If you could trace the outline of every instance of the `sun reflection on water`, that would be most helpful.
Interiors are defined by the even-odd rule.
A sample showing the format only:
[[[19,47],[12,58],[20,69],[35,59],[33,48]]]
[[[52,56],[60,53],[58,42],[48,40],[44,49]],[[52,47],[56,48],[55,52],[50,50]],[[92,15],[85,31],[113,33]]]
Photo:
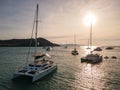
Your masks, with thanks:
[[[76,72],[75,75],[76,80],[75,84],[76,82],[76,87],[79,89],[81,89],[82,86],[82,89],[88,90],[91,89],[99,90],[100,89],[103,87],[105,82],[102,81],[103,77],[104,77],[104,73],[99,67],[99,65],[95,65],[89,64],[83,63],[85,64],[81,64],[80,67],[81,68],[80,72]]]
[[[90,48],[90,47],[86,46],[85,46],[81,48],[85,51],[85,55],[89,54],[90,52],[90,50],[93,51],[97,46],[92,46],[91,45],[91,49]]]

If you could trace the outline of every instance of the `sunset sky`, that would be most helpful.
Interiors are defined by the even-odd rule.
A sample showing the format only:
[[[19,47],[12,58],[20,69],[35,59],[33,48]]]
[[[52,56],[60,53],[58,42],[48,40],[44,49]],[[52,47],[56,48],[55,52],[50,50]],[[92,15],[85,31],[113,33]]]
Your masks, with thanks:
[[[84,25],[84,17],[89,13],[87,12],[91,12],[95,15],[96,19],[96,23],[93,26],[93,39],[97,41],[107,40],[111,40],[117,43],[119,42],[120,38],[120,0],[0,0],[0,39],[5,39],[30,38],[31,32],[32,30],[33,20],[36,8],[36,5],[38,2],[39,6],[39,21],[40,19],[38,34],[39,37],[43,37],[51,41],[58,43],[73,43],[74,38],[74,34],[75,34],[77,39],[76,38],[77,43],[81,44],[88,43],[86,42],[89,38],[89,26]],[[98,41],[97,44],[99,44]]]

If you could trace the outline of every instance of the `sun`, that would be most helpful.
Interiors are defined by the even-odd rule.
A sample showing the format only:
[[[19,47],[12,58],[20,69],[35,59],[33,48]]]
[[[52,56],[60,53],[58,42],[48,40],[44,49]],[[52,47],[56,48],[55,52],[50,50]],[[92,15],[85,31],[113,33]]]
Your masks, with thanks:
[[[95,23],[96,22],[96,18],[94,14],[93,13],[89,13],[85,16],[84,21],[85,25],[89,26],[90,25]]]

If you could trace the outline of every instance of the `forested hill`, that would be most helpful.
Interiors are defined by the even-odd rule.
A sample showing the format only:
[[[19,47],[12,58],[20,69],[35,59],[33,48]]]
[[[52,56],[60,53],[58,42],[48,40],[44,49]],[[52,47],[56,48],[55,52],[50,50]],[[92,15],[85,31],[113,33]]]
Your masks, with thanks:
[[[11,46],[21,47],[19,46],[25,47],[30,45],[30,41],[31,43],[32,41],[31,46],[35,46],[35,39],[12,39],[8,40],[0,40],[0,46],[1,46],[5,47],[3,46],[8,47],[6,46],[11,47],[9,46],[13,47]],[[46,39],[42,38],[38,38],[37,40],[38,42],[38,46],[60,46],[57,44],[53,43]]]

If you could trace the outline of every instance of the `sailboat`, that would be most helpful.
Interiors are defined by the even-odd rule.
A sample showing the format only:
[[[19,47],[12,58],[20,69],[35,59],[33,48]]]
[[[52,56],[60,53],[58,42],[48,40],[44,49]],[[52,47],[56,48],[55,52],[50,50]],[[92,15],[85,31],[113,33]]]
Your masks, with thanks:
[[[74,50],[70,53],[73,55],[78,55],[79,54],[76,48],[76,36],[74,34]]]
[[[66,50],[68,48],[66,44],[65,47]]]
[[[64,47],[66,50],[68,48],[67,43],[67,41]]]
[[[19,69],[15,70],[14,74],[13,75],[13,79],[19,78],[21,77],[30,78],[31,82],[34,82],[47,75],[57,69],[57,66],[53,61],[49,60],[50,57],[51,56],[46,53],[38,53],[37,50],[37,42],[38,44],[37,39],[37,35],[38,21],[38,12],[39,6],[37,3],[37,7],[35,15],[35,20],[34,24],[35,23],[34,25],[36,25],[35,30],[36,28],[35,33],[35,52],[33,56],[34,60],[34,62],[29,64],[25,63],[27,64],[23,67]]]
[[[90,50],[89,48],[90,52],[88,55],[87,55],[81,58],[81,62],[85,62],[95,64],[101,62],[103,58],[102,55],[98,54],[99,53],[94,53],[92,50],[92,23],[91,21],[90,28]]]

